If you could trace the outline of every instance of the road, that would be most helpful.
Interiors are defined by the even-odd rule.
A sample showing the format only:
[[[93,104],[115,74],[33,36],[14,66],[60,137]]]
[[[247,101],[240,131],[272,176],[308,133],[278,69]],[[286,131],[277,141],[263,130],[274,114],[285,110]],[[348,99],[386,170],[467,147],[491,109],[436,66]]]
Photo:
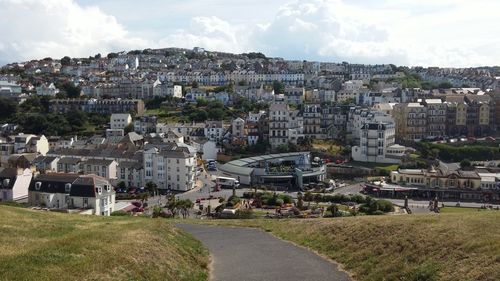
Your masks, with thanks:
[[[192,225],[180,224],[178,226],[200,240],[209,250],[212,256],[212,267],[211,280],[224,281],[240,280],[249,281],[300,281],[309,280],[319,281],[334,280],[338,281],[351,280],[347,274],[338,270],[337,266],[329,261],[307,250],[281,240],[269,234],[257,229],[247,228],[239,228],[199,225]]]

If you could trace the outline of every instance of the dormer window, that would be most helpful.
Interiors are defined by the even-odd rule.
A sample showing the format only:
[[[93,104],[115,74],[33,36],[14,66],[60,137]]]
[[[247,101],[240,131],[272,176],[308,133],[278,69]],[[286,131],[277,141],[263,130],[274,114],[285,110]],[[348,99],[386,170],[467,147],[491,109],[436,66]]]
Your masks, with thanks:
[[[66,185],[65,183],[65,193],[70,193],[71,187],[71,183],[67,183]]]
[[[36,182],[35,185],[35,190],[40,190],[42,183],[40,182]]]

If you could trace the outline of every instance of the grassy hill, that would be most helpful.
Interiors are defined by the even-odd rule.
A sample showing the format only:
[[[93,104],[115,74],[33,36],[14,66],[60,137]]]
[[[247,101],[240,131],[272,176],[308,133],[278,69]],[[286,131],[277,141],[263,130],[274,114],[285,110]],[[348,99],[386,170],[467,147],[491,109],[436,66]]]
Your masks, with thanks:
[[[351,217],[328,219],[293,220],[237,220],[213,221],[205,223],[259,227],[281,238],[312,249],[338,262],[358,280],[500,280],[500,211],[495,211],[471,213],[458,213],[427,215]]]
[[[52,213],[5,206],[0,206],[0,280],[190,280],[207,280],[208,252],[197,240],[184,234],[163,219],[153,219],[122,217],[98,217]]]

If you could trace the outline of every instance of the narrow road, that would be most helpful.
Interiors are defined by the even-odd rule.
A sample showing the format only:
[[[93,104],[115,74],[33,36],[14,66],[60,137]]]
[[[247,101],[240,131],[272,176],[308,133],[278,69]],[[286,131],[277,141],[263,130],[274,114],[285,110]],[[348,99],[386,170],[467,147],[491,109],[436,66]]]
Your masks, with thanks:
[[[225,227],[201,225],[193,225],[181,224],[177,226],[199,239],[209,250],[213,260],[213,270],[211,274],[211,280],[218,281],[230,281],[234,280],[249,281],[336,281],[351,280],[347,274],[338,270],[336,265],[311,252],[278,239],[273,236],[258,229]]]

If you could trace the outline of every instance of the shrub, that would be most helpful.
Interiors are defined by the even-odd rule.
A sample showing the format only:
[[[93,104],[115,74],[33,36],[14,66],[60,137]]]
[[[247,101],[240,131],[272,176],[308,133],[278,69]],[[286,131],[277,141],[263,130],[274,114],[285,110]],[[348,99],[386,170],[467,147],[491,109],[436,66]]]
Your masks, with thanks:
[[[378,210],[384,212],[392,212],[394,211],[394,207],[393,203],[387,200],[377,200]]]
[[[384,215],[384,212],[380,210],[377,210],[373,212],[372,215]]]
[[[232,207],[239,203],[240,202],[240,198],[236,196],[232,196],[228,198],[226,206],[228,207]]]
[[[281,194],[277,197],[282,200],[283,200],[283,203],[286,204],[291,204],[292,202],[292,197],[288,195],[284,194]]]

